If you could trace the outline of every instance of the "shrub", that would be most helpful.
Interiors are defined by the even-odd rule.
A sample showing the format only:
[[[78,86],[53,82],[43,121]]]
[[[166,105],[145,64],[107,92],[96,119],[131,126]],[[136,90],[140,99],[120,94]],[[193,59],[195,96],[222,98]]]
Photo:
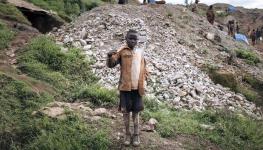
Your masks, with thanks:
[[[254,88],[258,90],[262,90],[263,92],[263,81],[261,81],[250,75],[246,75],[243,77],[243,81],[247,83],[253,87]]]
[[[242,58],[240,59],[245,59],[248,64],[253,65],[257,65],[255,64],[260,63],[260,59],[258,57],[254,52],[247,50],[237,49],[239,50],[236,50],[237,57]]]
[[[212,70],[209,75],[213,81],[217,84],[220,84],[226,87],[228,87],[232,89],[233,91],[237,91],[237,88],[238,84],[234,74],[225,72],[221,72],[213,70]]]

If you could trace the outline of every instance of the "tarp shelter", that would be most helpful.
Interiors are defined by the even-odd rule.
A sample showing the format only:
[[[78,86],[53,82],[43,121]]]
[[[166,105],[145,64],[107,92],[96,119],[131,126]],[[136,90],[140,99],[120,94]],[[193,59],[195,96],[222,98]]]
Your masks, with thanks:
[[[236,8],[234,6],[230,5],[229,7],[228,5],[227,11],[230,13],[232,13],[236,11]]]
[[[243,34],[235,34],[235,40],[238,41],[244,42],[248,44],[249,46],[249,43],[247,37]]]

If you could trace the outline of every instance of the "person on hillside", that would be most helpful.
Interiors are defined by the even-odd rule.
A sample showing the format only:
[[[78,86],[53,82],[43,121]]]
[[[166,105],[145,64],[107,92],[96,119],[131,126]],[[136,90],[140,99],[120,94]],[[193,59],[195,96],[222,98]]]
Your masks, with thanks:
[[[209,23],[213,25],[214,24],[215,16],[213,8],[213,5],[210,5],[207,11],[206,15],[207,17],[207,21],[208,19]]]
[[[234,37],[235,33],[235,21],[233,20],[229,20],[228,23],[228,35],[231,35],[229,36]]]
[[[143,0],[143,4],[149,3],[149,0]]]
[[[250,36],[252,40],[252,45],[254,46],[256,43],[256,34],[255,29],[253,29],[250,35]]]
[[[197,12],[199,0],[195,0],[195,3],[194,3],[191,11],[193,12]]]
[[[126,45],[121,47],[116,52],[115,50],[111,51],[107,54],[107,67],[112,68],[119,64],[120,64],[120,79],[118,88],[120,92],[119,111],[121,111],[123,114],[124,123],[126,131],[124,143],[127,146],[131,144],[131,140],[130,123],[129,125],[130,117],[130,112],[132,112],[132,118],[134,123],[133,144],[135,146],[139,146],[140,142],[139,133],[139,112],[143,110],[144,108],[143,104],[142,97],[145,93],[144,88],[145,81],[148,76],[148,72],[146,70],[146,62],[143,53],[143,49],[136,48],[137,43],[138,39],[138,35],[137,31],[133,30],[129,30],[126,35],[125,40],[126,38]]]
[[[239,33],[240,31],[239,32],[240,28],[238,22],[236,22],[236,33]]]

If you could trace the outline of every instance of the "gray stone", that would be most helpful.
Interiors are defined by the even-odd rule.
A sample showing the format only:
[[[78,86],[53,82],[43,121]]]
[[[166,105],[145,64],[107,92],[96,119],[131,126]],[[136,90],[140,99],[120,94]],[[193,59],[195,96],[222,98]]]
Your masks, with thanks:
[[[92,46],[90,45],[85,45],[83,48],[84,51],[89,51],[90,50]]]

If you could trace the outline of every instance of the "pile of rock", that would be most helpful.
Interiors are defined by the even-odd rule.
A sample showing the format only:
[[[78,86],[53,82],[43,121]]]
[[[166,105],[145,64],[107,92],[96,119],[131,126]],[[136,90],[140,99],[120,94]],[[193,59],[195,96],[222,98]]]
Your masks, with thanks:
[[[233,111],[236,110],[244,111],[247,113],[256,117],[261,117],[260,109],[256,107],[254,103],[247,101],[243,95],[234,93],[227,88],[214,84],[206,73],[202,72],[196,65],[206,63],[204,59],[195,52],[196,49],[201,47],[190,41],[181,33],[186,30],[178,30],[178,22],[170,20],[170,16],[166,16],[153,8],[146,6],[133,6],[129,5],[125,6],[111,5],[100,7],[82,15],[74,22],[50,34],[55,36],[59,44],[64,45],[72,45],[82,49],[89,59],[95,60],[93,67],[93,72],[101,78],[99,82],[106,87],[111,88],[116,88],[119,77],[119,67],[112,69],[106,68],[106,55],[108,51],[115,50],[123,44],[125,33],[130,29],[134,29],[138,31],[140,35],[138,48],[145,48],[145,56],[151,76],[146,89],[149,97],[154,97],[161,101],[169,101],[174,107],[179,108],[193,109],[199,111],[204,110],[208,107],[217,108],[226,108]],[[205,37],[194,37],[198,40],[205,40]],[[184,9],[179,6],[170,6],[180,10]],[[208,28],[216,29],[207,23]],[[203,29],[206,22],[201,22]],[[210,41],[206,40],[205,42],[198,42],[205,44]],[[208,63],[214,60],[207,60]],[[167,6],[157,6],[160,7],[169,7]],[[197,20],[201,18],[197,17]]]

